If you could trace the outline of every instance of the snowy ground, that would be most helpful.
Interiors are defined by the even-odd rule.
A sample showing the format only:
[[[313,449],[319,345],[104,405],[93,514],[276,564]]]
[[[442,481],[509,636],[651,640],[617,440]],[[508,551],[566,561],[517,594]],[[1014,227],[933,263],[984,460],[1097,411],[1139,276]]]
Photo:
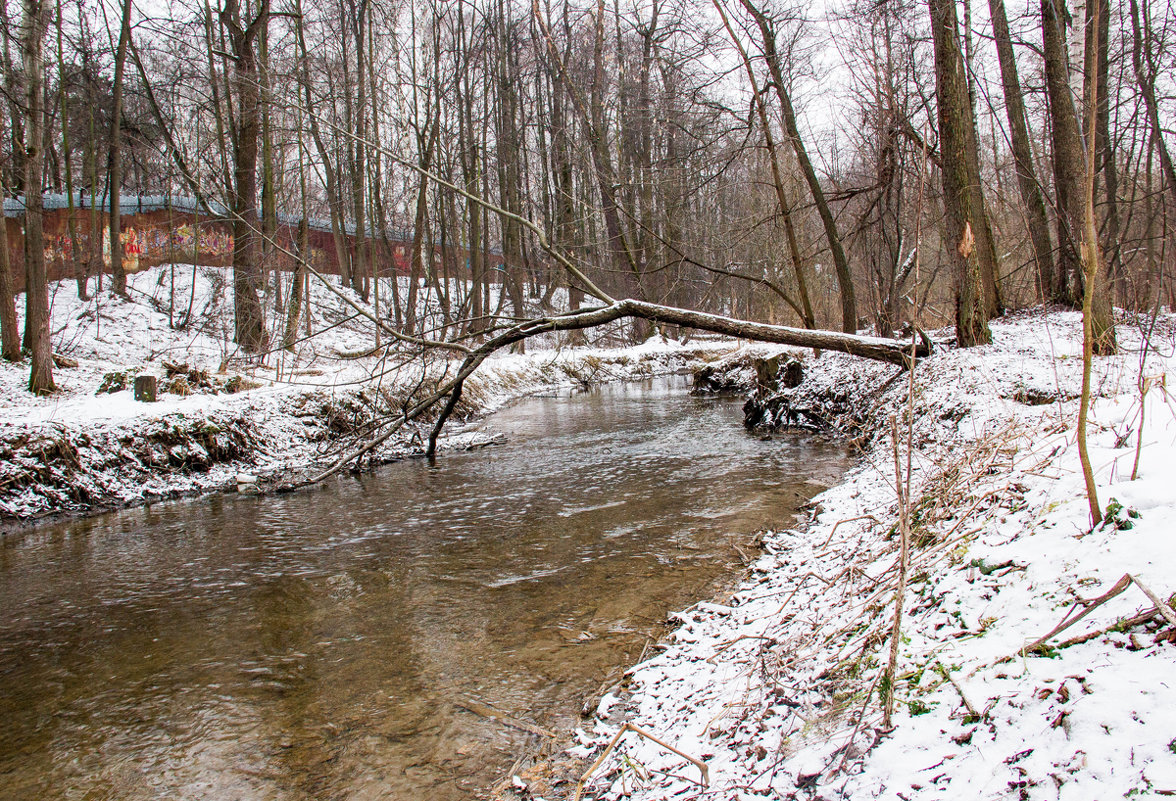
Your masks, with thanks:
[[[788,395],[793,408],[830,397],[856,420],[849,430],[866,448],[860,465],[821,497],[807,526],[771,533],[745,584],[725,601],[702,603],[676,616],[679,625],[657,655],[632,669],[619,695],[608,695],[575,752],[591,760],[626,721],[707,765],[706,787],[695,764],[630,731],[591,776],[586,793],[597,798],[1098,799],[1176,795],[1176,644],[1143,587],[1165,600],[1176,590],[1176,403],[1166,388],[1176,363],[1176,317],[1161,317],[1145,361],[1139,325],[1129,320],[1120,325],[1121,356],[1097,360],[1091,443],[1101,502],[1110,521],[1091,532],[1075,440],[1080,368],[1077,314],[1017,315],[994,325],[995,345],[965,351],[941,350],[914,373],[911,489],[915,538],[895,686],[894,727],[883,731],[879,699],[893,613],[897,557],[895,471],[888,421],[908,407],[908,379],[890,367],[829,353],[805,363],[806,381]],[[55,351],[80,363],[57,371],[62,393],[34,400],[23,389],[28,366],[0,366],[0,516],[11,519],[223,487],[241,470],[278,475],[329,459],[412,393],[424,368],[353,356],[372,347],[371,326],[316,286],[314,330],[330,332],[301,345],[295,357],[278,354],[251,365],[228,345],[227,288],[216,272],[187,268],[155,270],[133,277],[132,301],[78,302],[68,282],[55,288],[53,306]],[[564,349],[503,356],[484,366],[467,390],[471,411],[483,411],[542,388],[672,371],[717,356],[730,345],[651,342],[636,350]],[[108,376],[138,371],[159,375],[166,390],[157,404],[136,403],[128,388],[96,395]],[[519,795],[568,797],[574,790],[523,776]],[[1111,590],[1125,574],[1139,579],[1102,605],[1082,604]],[[382,459],[420,447],[408,433],[390,444]],[[1052,635],[1059,623],[1085,609],[1091,614]]]
[[[239,471],[282,480],[329,463],[382,425],[454,365],[441,356],[398,360],[374,349],[374,324],[316,280],[311,282],[312,338],[300,325],[302,340],[293,354],[281,350],[248,360],[232,344],[232,289],[225,270],[181,265],[155,268],[129,277],[128,300],[103,291],[97,300],[79,301],[73,281],[61,281],[50,288],[53,351],[67,360],[54,372],[59,392],[41,399],[27,393],[28,364],[0,363],[0,523],[34,519],[53,513],[82,511],[234,486]],[[638,348],[608,348],[616,330],[598,333],[597,347],[558,348],[558,340],[536,338],[528,354],[502,354],[486,362],[466,385],[460,413],[486,413],[516,398],[542,390],[682,371],[704,358],[716,358],[734,346],[708,340],[687,345],[655,339]],[[374,454],[377,461],[419,452],[425,428],[409,426]],[[135,375],[155,375],[159,383],[158,402],[144,404],[133,399]],[[463,433],[460,418],[451,423],[443,447],[468,447],[476,441],[473,433]],[[418,312],[437,322],[439,303],[430,291],[422,291]],[[349,290],[341,290],[354,305],[372,308]],[[268,314],[277,340],[280,315]]]
[[[1074,437],[1081,366],[1079,317],[1072,313],[1020,315],[993,325],[995,345],[964,351],[941,350],[915,372],[912,495],[914,546],[900,643],[892,730],[882,730],[879,681],[889,653],[898,557],[896,474],[889,419],[907,407],[908,383],[894,369],[829,353],[809,363],[797,397],[842,396],[868,421],[861,440],[873,443],[843,483],[821,495],[808,525],[768,535],[767,550],[740,589],[722,603],[704,602],[676,616],[678,625],[657,655],[630,670],[624,690],[607,696],[573,753],[590,763],[626,721],[708,766],[705,787],[698,766],[641,735],[628,730],[588,780],[586,798],[820,799],[1106,799],[1176,795],[1176,633],[1141,587],[1166,600],[1176,591],[1176,403],[1167,390],[1176,362],[1176,318],[1161,317],[1143,368],[1147,404],[1140,406],[1141,335],[1138,322],[1120,324],[1121,356],[1097,360],[1090,438],[1100,500],[1109,521],[1092,531]],[[539,772],[516,779],[519,796],[571,797],[572,782],[553,787],[548,775]],[[1129,574],[1139,580],[1102,605],[1088,604]],[[1090,614],[1028,653],[1026,648],[1087,608]],[[1139,442],[1138,478],[1131,480]]]

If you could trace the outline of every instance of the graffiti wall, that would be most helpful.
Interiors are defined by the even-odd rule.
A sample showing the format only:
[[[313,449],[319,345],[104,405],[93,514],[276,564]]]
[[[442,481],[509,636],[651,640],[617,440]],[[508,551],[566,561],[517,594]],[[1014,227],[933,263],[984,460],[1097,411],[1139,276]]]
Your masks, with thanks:
[[[120,240],[115,247],[125,272],[132,273],[166,263],[195,263],[206,266],[231,267],[235,242],[231,225],[224,219],[168,210],[121,214]],[[111,249],[108,214],[88,208],[74,210],[71,227],[69,209],[53,209],[44,211],[44,256],[50,282],[111,271]],[[281,224],[271,246],[262,248],[258,237],[259,255],[263,270],[293,271],[295,264],[293,254],[297,252],[297,225]],[[410,273],[411,242],[399,240],[376,240],[369,249],[382,275]],[[337,275],[341,273],[335,238],[331,231],[312,228],[309,239],[311,263],[319,272]],[[10,268],[15,292],[25,290],[23,218],[4,217],[7,232]],[[457,248],[449,253],[449,263],[468,266],[468,253]],[[346,234],[342,248],[349,258],[354,257],[355,238]],[[493,274],[501,264],[501,257],[490,253],[487,261]],[[438,247],[431,262],[439,266],[443,260]]]

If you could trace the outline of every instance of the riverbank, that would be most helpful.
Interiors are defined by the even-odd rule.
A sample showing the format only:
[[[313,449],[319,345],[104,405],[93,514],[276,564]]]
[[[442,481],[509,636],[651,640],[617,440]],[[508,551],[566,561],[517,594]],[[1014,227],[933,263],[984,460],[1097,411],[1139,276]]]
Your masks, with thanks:
[[[854,437],[865,449],[859,466],[819,497],[808,525],[771,533],[741,588],[723,603],[700,603],[674,617],[676,625],[655,656],[629,670],[622,690],[602,699],[594,724],[577,732],[578,771],[603,755],[584,792],[592,798],[859,798],[1080,799],[1176,795],[1176,686],[1170,670],[1176,653],[1169,607],[1176,554],[1170,521],[1176,517],[1176,404],[1166,388],[1176,365],[1176,318],[1160,317],[1145,355],[1148,321],[1121,321],[1120,355],[1096,360],[1089,444],[1106,522],[1092,531],[1075,438],[1081,366],[1080,317],[1073,313],[1026,313],[993,324],[994,345],[962,351],[942,349],[916,369],[911,403],[907,377],[889,367],[831,354],[804,361],[804,381],[759,400],[782,419],[816,421]],[[910,489],[913,544],[895,682],[893,727],[882,727],[882,678],[891,642],[899,540],[891,419],[899,423],[900,469],[905,470],[907,437],[912,443]],[[522,773],[512,784],[520,797],[570,798],[575,791],[572,771],[544,765]],[[909,435],[902,417],[909,402],[915,413]],[[620,732],[624,722],[680,751],[631,731]]]
[[[423,395],[453,367],[442,355],[400,361],[384,349],[375,349],[372,323],[355,310],[371,307],[349,290],[341,290],[347,300],[315,283],[310,298],[312,337],[299,342],[293,353],[274,352],[261,359],[245,359],[232,344],[231,288],[222,269],[163,266],[130,276],[128,299],[105,292],[96,300],[79,301],[72,281],[51,286],[52,333],[59,392],[39,399],[26,392],[28,365],[0,362],[0,526],[12,527],[62,514],[79,514],[189,495],[236,489],[240,473],[259,478],[259,488],[311,474],[356,447],[415,398]],[[539,392],[683,372],[732,350],[733,343],[701,339],[689,344],[654,339],[639,347],[558,347],[558,341],[526,354],[502,354],[487,361],[465,385],[462,405],[439,448],[458,449],[489,444],[460,425],[519,398]],[[364,459],[367,466],[422,453],[429,422],[406,426]],[[157,401],[135,401],[133,384],[139,375],[156,378]],[[421,313],[438,314],[435,300],[424,294]]]

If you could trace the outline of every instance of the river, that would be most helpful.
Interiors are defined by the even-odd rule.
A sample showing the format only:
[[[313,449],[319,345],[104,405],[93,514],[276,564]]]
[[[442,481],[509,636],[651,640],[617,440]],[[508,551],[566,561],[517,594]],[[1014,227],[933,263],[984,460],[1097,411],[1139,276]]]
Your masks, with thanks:
[[[690,397],[684,378],[527,399],[488,418],[482,428],[507,435],[505,443],[481,450],[406,461],[287,496],[216,495],[54,523],[10,535],[0,543],[0,799],[462,799],[495,779],[536,736],[487,714],[487,710],[549,729],[575,725],[582,701],[638,658],[668,613],[707,596],[737,572],[754,531],[790,522],[797,507],[847,467],[846,450],[802,435],[761,439],[744,431],[737,400]]]

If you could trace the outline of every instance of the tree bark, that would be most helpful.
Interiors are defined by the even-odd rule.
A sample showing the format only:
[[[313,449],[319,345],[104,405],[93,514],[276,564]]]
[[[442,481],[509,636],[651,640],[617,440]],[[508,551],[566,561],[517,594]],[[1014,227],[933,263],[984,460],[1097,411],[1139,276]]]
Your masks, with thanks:
[[[1087,0],[1088,7],[1097,6],[1097,23],[1087,31],[1094,39],[1087,42],[1087,48],[1095,54],[1097,68],[1093,73],[1097,87],[1096,120],[1096,166],[1103,179],[1104,251],[1108,259],[1106,280],[1108,284],[1108,301],[1116,300],[1121,304],[1126,302],[1126,272],[1122,257],[1121,228],[1118,197],[1119,181],[1115,147],[1110,135],[1109,39],[1111,14],[1106,0]],[[1089,76],[1087,94],[1093,90]],[[1098,190],[1096,173],[1096,195]]]
[[[1098,171],[1098,123],[1100,98],[1106,91],[1099,79],[1098,61],[1100,56],[1098,47],[1086,47],[1084,64],[1086,79],[1084,94],[1086,101],[1086,128],[1085,173],[1083,185],[1083,233],[1082,254],[1084,277],[1083,313],[1085,326],[1089,329],[1091,351],[1097,355],[1113,355],[1117,350],[1109,275],[1102,263],[1103,255],[1099,240],[1095,208],[1095,199]],[[1101,0],[1086,0],[1086,18],[1087,42],[1096,43],[1100,21],[1106,10]]]
[[[278,217],[272,122],[271,74],[270,67],[268,25],[263,25],[258,36],[259,49],[262,158],[261,223],[260,269],[263,284],[267,284],[270,271],[274,271],[274,309],[282,307],[282,284],[279,272],[272,260],[277,248]]]
[[[988,227],[980,186],[974,150],[976,137],[969,99],[965,67],[959,46],[958,29],[954,0],[929,0],[935,60],[938,117],[940,132],[941,175],[946,215],[947,249],[955,271],[957,341],[962,348],[992,342],[988,325],[989,313],[985,303],[978,231]]]
[[[248,353],[255,354],[268,349],[269,339],[258,294],[259,270],[257,191],[257,168],[260,131],[260,89],[256,48],[256,41],[262,26],[269,25],[269,0],[262,0],[255,18],[242,25],[238,0],[228,0],[220,13],[221,24],[227,29],[234,58],[234,86],[238,108],[235,128],[233,178],[233,280],[236,342]]]
[[[24,160],[26,303],[27,314],[25,339],[31,354],[29,390],[35,394],[47,394],[55,391],[50,337],[47,277],[44,255],[42,185],[44,129],[45,122],[43,41],[47,26],[47,10],[43,0],[24,0],[22,55],[25,74],[25,100],[28,117],[25,127]]]
[[[1076,308],[1085,302],[1085,275],[1101,276],[1091,299],[1093,332],[1095,353],[1100,354],[1114,351],[1113,317],[1105,271],[1084,269],[1081,252],[1084,227],[1085,168],[1087,157],[1069,80],[1069,70],[1064,23],[1066,17],[1064,0],[1041,0],[1046,86],[1050,109],[1057,216],[1059,258],[1053,300]],[[1088,58],[1095,57],[1087,48]]]
[[[366,204],[366,90],[365,43],[368,12],[368,0],[358,0],[349,10],[355,42],[356,82],[356,97],[352,113],[352,125],[357,137],[348,141],[354,145],[350,162],[353,218],[355,225],[353,268],[351,277],[353,289],[366,300],[368,299],[368,260]],[[345,87],[345,92],[350,104],[350,87]]]
[[[516,63],[510,54],[512,47],[512,29],[505,6],[500,4],[498,9],[497,110],[497,130],[499,187],[502,207],[517,215],[523,213],[521,197],[520,138],[518,131],[519,100],[516,86],[519,81]],[[524,296],[525,273],[523,261],[522,232],[518,222],[506,218],[502,223],[502,245],[504,265],[503,284],[510,300],[514,319],[523,319],[526,315]],[[525,344],[521,342],[514,346],[516,351],[521,352]]]
[[[1069,66],[1065,28],[1066,11],[1065,0],[1041,0],[1043,51],[1046,87],[1051,121],[1051,137],[1058,250],[1057,266],[1054,283],[1047,293],[1047,300],[1076,308],[1081,304],[1083,291],[1079,248],[1082,226],[1082,169],[1084,154],[1069,78]]]
[[[21,360],[21,342],[15,306],[7,231],[7,220],[0,212],[0,358],[12,362]],[[7,196],[3,172],[0,167],[0,205]]]
[[[131,34],[130,17],[133,5],[132,0],[124,0],[122,12],[119,38],[115,56],[111,126],[109,149],[109,235],[112,281],[112,287],[117,294],[127,295],[126,276],[123,264],[124,249],[121,240],[120,197],[122,178],[121,143],[121,122],[123,103],[123,88],[128,40]]]
[[[554,211],[553,244],[567,252],[572,253],[577,252],[576,233],[575,186],[571,152],[572,132],[567,106],[567,92],[563,82],[557,79],[552,69],[553,78],[549,95],[551,124],[550,130],[552,173],[552,186],[554,197]],[[565,279],[568,293],[568,309],[573,312],[579,309],[584,299],[584,291],[571,276],[561,272]],[[584,345],[586,340],[580,328],[569,332],[569,345]],[[570,45],[569,39],[560,60],[566,62]]]
[[[1047,299],[1055,283],[1053,250],[1045,204],[1036,173],[1029,137],[1025,107],[1003,0],[989,0],[989,4],[1000,67],[1012,148],[1020,195],[1025,208],[1026,219],[1040,286],[1043,296]]]

